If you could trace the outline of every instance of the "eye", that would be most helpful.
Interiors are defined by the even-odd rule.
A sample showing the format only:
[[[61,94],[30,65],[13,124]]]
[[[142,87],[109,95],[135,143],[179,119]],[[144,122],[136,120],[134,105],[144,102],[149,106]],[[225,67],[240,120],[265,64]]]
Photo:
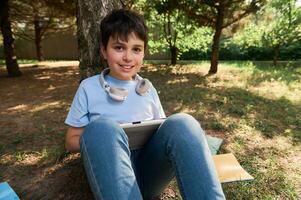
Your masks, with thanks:
[[[133,50],[135,53],[140,53],[142,50],[142,48],[138,47],[134,47]]]
[[[115,47],[114,45],[114,49],[117,51],[121,51],[124,50],[124,47],[120,45],[116,45]]]

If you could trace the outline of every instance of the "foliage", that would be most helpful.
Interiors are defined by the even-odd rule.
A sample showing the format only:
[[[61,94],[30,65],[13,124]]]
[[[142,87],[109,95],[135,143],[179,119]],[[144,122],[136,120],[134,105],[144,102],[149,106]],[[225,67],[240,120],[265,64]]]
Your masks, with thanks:
[[[267,13],[270,13],[272,20],[266,21],[265,25],[265,30],[263,36],[263,40],[264,44],[273,47],[287,45],[294,42],[301,40],[301,10],[296,7],[296,0],[275,0],[270,2],[269,7],[267,10]]]
[[[44,37],[47,32],[61,31],[65,31],[74,30],[75,20],[75,1],[68,0],[58,1],[52,1],[48,2],[47,0],[40,1],[40,0],[13,0],[10,2],[11,8],[11,18],[13,25],[15,35],[21,38],[28,40],[34,40],[34,35],[35,29],[34,25],[37,21],[39,26],[42,30],[42,37]]]
[[[219,50],[219,44],[223,29],[235,23],[236,23],[250,14],[258,11],[265,2],[265,0],[258,0],[244,1],[246,0],[230,1],[219,0],[211,1],[206,1],[198,0],[200,1],[191,0],[187,1],[182,0],[180,1],[173,1],[174,4],[178,5],[178,8],[184,11],[187,16],[200,26],[208,26],[214,28],[214,33],[212,42],[211,65],[209,72],[211,74],[217,73],[218,66]]]
[[[269,60],[273,60],[273,49],[270,47],[260,46],[256,46],[244,47],[237,44],[231,39],[221,41],[220,53],[219,58],[221,60],[251,60],[258,61]],[[297,42],[291,45],[281,47],[280,50],[279,60],[287,61],[288,60],[297,60],[301,59],[301,42]],[[210,60],[211,50],[205,51],[202,49],[190,49],[180,55],[180,60]]]
[[[150,2],[140,1],[136,2],[135,9],[143,12],[150,30],[150,42],[149,40],[150,53],[166,52],[170,51],[172,62],[174,59],[178,59],[182,52],[188,51],[190,49],[200,48],[204,49],[208,49],[209,38],[212,34],[211,28],[199,28],[190,20],[186,17],[184,13],[177,8],[172,6],[170,1],[157,0]]]
[[[212,29],[207,27],[201,28],[196,27],[190,24],[180,23],[179,21],[173,26],[177,31],[177,37],[175,41],[175,45],[179,51],[179,58],[183,52],[187,52],[190,50],[202,49],[204,51],[209,51],[211,43]],[[150,33],[150,39],[149,44],[151,53],[157,53],[161,51],[167,51],[168,47],[167,37],[163,34],[162,26],[161,28],[158,23],[160,22],[160,16],[158,16],[152,21],[150,20],[148,24],[150,27],[151,32]],[[176,22],[175,17],[171,22]]]
[[[271,1],[256,15],[251,16],[245,21],[249,22],[244,24],[244,28],[237,31],[234,35],[227,38],[222,38],[221,43],[219,59],[224,60],[271,60],[275,59],[274,52],[275,54],[275,46],[279,49],[277,59],[284,60],[295,60],[301,58],[300,49],[301,41],[300,36],[301,32],[300,27],[300,9],[295,6],[294,1],[279,0],[277,1]],[[209,59],[210,53],[201,49],[197,50],[190,50],[182,55],[180,59]],[[289,21],[291,21],[291,25],[289,26]],[[289,15],[290,11],[292,15]]]
[[[11,12],[10,14],[14,33],[17,37],[22,39],[34,41],[36,46],[37,56],[37,60],[43,60],[43,54],[42,49],[41,42],[46,35],[55,32],[70,31],[75,31],[75,0],[63,0],[61,1],[57,0],[53,1],[45,0],[12,0],[10,2]]]
[[[265,26],[259,25],[258,23],[254,22],[255,20],[253,16],[252,20],[253,21],[249,24],[242,30],[233,35],[233,37],[230,42],[238,46],[243,49],[245,49],[255,47],[261,47],[263,46],[262,41],[262,35],[265,29]]]
[[[301,20],[300,9],[296,7],[295,1],[281,0],[270,1],[265,8],[261,11],[260,15],[252,16],[250,19],[250,23],[246,25],[244,29],[234,34],[233,39],[229,39],[222,48],[226,49],[232,53],[236,54],[237,60],[238,59],[266,60],[273,59],[280,59],[282,60],[297,59],[301,58],[300,54],[301,34],[300,24]],[[235,48],[241,49],[236,53]],[[226,55],[225,59],[230,59]]]

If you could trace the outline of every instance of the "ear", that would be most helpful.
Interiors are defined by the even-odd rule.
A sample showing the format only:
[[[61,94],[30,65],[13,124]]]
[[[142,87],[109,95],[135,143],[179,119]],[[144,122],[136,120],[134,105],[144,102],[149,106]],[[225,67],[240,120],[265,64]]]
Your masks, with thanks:
[[[102,45],[101,47],[101,53],[105,60],[106,58],[107,60],[107,55],[106,50]]]

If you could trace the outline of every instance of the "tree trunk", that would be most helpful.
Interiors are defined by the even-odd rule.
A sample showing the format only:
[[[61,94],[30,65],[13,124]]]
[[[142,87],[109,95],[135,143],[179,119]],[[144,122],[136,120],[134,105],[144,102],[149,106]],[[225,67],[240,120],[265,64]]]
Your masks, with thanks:
[[[170,47],[171,57],[171,65],[176,65],[177,63],[177,59],[178,51],[177,47],[173,46]]]
[[[17,58],[15,54],[14,47],[14,40],[12,35],[11,26],[9,19],[9,9],[8,0],[3,0],[1,4],[2,4],[0,8],[0,22],[1,30],[3,38],[4,52],[5,56],[6,66],[8,72],[8,76],[13,77],[21,76],[22,74],[20,70],[17,62]]]
[[[38,62],[39,61],[43,61],[44,59],[42,48],[41,41],[42,43],[42,31],[38,17],[36,16],[34,20],[35,39],[36,53]]]
[[[219,49],[219,44],[222,31],[223,27],[224,13],[222,6],[217,9],[218,10],[217,17],[215,25],[215,31],[213,39],[212,49],[211,62],[210,70],[209,70],[208,74],[213,74],[217,73],[218,67]]]
[[[274,52],[273,61],[273,65],[276,66],[278,61],[279,54],[279,50],[280,46],[279,45],[275,45],[277,46],[274,46]]]
[[[100,52],[100,40],[101,42],[100,33],[100,22],[111,10],[123,7],[122,6],[122,0],[88,0],[90,1],[82,0],[77,0],[77,34],[78,42],[79,58],[80,64],[79,64],[81,80],[85,78],[89,77],[100,72],[104,68],[105,64],[104,60]]]

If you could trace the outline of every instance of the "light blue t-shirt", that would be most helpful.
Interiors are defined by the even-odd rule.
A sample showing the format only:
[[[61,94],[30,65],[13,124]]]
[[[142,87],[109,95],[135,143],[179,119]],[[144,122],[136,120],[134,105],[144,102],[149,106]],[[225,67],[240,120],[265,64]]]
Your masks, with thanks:
[[[135,88],[137,84],[137,80],[127,81],[118,80],[106,74],[105,79],[111,87],[122,88],[128,90],[128,95],[126,101],[117,101],[112,99],[101,86],[99,80],[99,75],[95,75],[82,81],[75,95],[69,112],[65,121],[66,124],[73,127],[84,127],[92,121],[101,116],[112,119],[119,123],[124,123],[156,119],[164,118],[166,117],[164,112],[156,90],[152,85],[148,94],[144,96],[141,96],[136,93]]]

